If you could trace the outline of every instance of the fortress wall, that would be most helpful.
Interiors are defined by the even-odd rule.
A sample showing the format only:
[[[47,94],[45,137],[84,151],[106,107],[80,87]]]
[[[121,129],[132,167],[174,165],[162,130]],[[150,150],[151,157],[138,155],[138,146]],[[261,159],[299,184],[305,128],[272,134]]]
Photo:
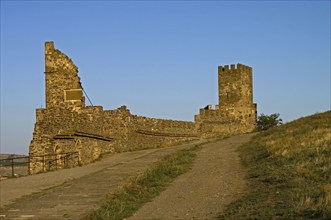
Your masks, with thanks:
[[[39,160],[35,156],[73,152],[78,150],[81,164],[89,163],[100,155],[100,153],[109,152],[112,148],[111,141],[104,129],[104,115],[103,107],[99,106],[91,106],[85,107],[85,98],[83,95],[83,90],[78,73],[78,68],[69,57],[60,51],[54,48],[54,42],[45,42],[45,77],[46,109],[37,109],[36,114],[36,122],[32,141],[31,141],[29,153],[32,159],[30,164],[32,173],[40,171],[40,167],[32,160]]]
[[[70,166],[76,166],[80,164],[87,164],[92,162],[100,156],[102,147],[105,143],[104,141],[86,137],[69,137],[57,139],[53,138],[49,138],[48,141],[50,141],[50,147],[48,152],[46,147],[45,151],[41,154],[36,154],[37,157],[30,157],[30,172],[31,174],[49,170],[59,169],[63,168],[65,163]],[[74,153],[70,159],[65,158],[66,153],[70,153],[71,152],[78,152],[78,155]],[[53,163],[50,167],[50,160]],[[45,162],[43,165],[43,161]],[[55,161],[53,160],[58,159]]]
[[[194,122],[180,121],[174,120],[160,119],[144,117],[142,116],[132,115],[132,122],[135,126],[137,130],[139,130],[149,132],[156,132],[174,134],[193,134],[194,132]]]
[[[119,152],[128,151],[128,142],[129,138],[130,122],[131,114],[129,110],[124,106],[114,110],[107,110],[103,112],[104,121],[103,128],[103,134],[106,136],[110,137],[112,139],[109,143],[108,147],[104,149],[103,149],[102,153],[107,152]]]
[[[221,137],[253,131],[256,125],[256,106],[253,102],[252,85],[252,68],[241,64],[228,66],[220,66],[218,70],[219,82],[219,102],[215,110],[210,106],[200,110],[200,114],[195,116],[195,122],[189,122],[151,118],[134,115],[124,106],[114,110],[103,110],[103,106],[85,106],[85,99],[77,67],[70,58],[60,51],[54,48],[54,42],[45,42],[45,57],[46,109],[36,109],[36,121],[29,153],[31,157],[30,166],[30,173],[35,173],[44,170],[44,166],[35,156],[50,154],[61,154],[71,152],[79,152],[79,160],[81,164],[91,163],[103,153],[120,152],[141,149],[169,146],[198,138]],[[61,160],[57,165],[61,169]]]
[[[198,119],[197,117],[196,123],[199,124],[199,132],[203,135],[201,136],[205,138],[214,137],[224,137],[235,134],[240,133],[240,127],[240,123],[239,119],[238,119],[228,111],[217,110],[201,109],[200,110],[200,114]]]
[[[58,134],[71,133],[75,130],[75,120],[77,113],[75,112],[71,112],[67,109],[55,108],[51,108],[49,109],[36,109],[36,121],[34,129],[33,138],[31,142],[29,152],[30,156],[38,155],[51,154],[55,153],[55,148],[54,141],[53,137]]]
[[[215,110],[211,109],[200,109],[200,114],[196,116],[196,122],[199,128],[199,131],[204,138],[213,137],[223,137],[231,135],[240,134],[250,132],[254,130],[256,121],[255,120],[255,109],[252,109],[244,107],[240,108],[241,107],[233,108],[225,108],[220,108]]]
[[[41,159],[37,156],[53,154],[61,154],[79,151],[80,163],[85,164],[89,163],[98,157],[102,153],[109,152],[112,146],[110,137],[104,135],[103,123],[104,121],[102,107],[97,106],[95,107],[87,107],[83,108],[79,111],[72,111],[66,108],[61,108],[37,109],[36,114],[36,120],[33,137],[29,149],[29,154],[31,158],[30,169],[31,174],[32,173],[40,172],[42,167],[37,163],[33,162]]]
[[[195,129],[195,125],[193,122],[189,122],[172,120],[159,119],[151,118],[140,116],[132,115],[131,120],[131,125],[130,136],[128,146],[132,149],[143,148],[147,148],[163,146],[169,146],[189,140],[197,139],[197,133]]]
[[[129,110],[125,107],[121,107],[115,110],[109,110],[103,111],[102,107],[96,106],[98,107],[86,107],[77,112],[73,112],[69,110],[60,108],[46,109],[41,110],[42,114],[39,114],[36,124],[37,128],[36,131],[42,131],[41,133],[46,134],[51,138],[57,135],[65,135],[72,134],[75,132],[97,135],[111,138],[111,144],[100,151],[103,152],[114,151],[119,152],[129,150],[135,145],[139,146],[137,142],[146,147],[145,142],[150,143],[154,143],[159,142],[169,146],[169,142],[174,142],[175,138],[184,139],[193,138],[197,137],[197,133],[195,130],[195,122],[190,122],[150,118],[141,116],[131,115]],[[170,141],[164,142],[165,138]]]
[[[37,109],[37,114],[34,134],[30,146],[30,157],[51,154],[62,154],[75,151],[79,152],[79,159],[81,164],[88,164],[98,158],[101,154],[106,153],[121,152],[140,149],[153,148],[163,146],[169,146],[198,138],[195,128],[195,123],[191,122],[158,119],[132,115],[128,109],[124,106],[114,110],[108,110],[104,111],[101,106],[89,106],[80,109],[79,111],[74,111],[64,108]],[[30,172],[35,173],[42,170],[42,164],[35,162],[34,164],[32,158]],[[61,161],[59,161],[58,168],[61,168]],[[41,158],[35,158],[36,161]]]
[[[85,137],[79,136],[81,137],[75,137],[71,139],[54,139],[55,153],[60,154],[68,152],[73,152],[77,151],[79,153],[79,157],[78,159],[73,161],[78,161],[79,159],[79,164],[88,164],[99,158],[102,152],[102,148],[107,144],[107,142],[93,138]]]
[[[102,107],[87,107],[78,112],[71,111],[67,109],[63,108],[37,109],[37,112],[35,128],[35,132],[39,133],[47,134],[52,136],[56,135],[69,134],[76,132],[80,132],[94,134],[103,135],[103,114]]]

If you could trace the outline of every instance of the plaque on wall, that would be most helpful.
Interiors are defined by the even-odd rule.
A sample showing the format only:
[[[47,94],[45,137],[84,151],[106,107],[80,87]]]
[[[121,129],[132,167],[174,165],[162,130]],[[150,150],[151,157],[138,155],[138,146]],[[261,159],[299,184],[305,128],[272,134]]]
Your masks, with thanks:
[[[83,96],[82,91],[82,89],[73,89],[69,90],[64,90],[64,100],[67,101],[81,101]]]

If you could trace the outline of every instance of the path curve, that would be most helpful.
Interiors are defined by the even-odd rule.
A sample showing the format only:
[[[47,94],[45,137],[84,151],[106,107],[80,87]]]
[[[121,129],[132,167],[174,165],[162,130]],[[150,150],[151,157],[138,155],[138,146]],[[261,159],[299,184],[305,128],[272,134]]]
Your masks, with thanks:
[[[188,148],[196,144],[203,143],[208,140],[199,140],[188,144],[166,148],[153,149],[110,155],[100,161],[86,166],[18,178],[9,179],[0,181],[1,208],[0,219],[80,219],[98,207],[107,196],[117,191],[119,187],[127,183],[133,177],[147,169],[150,165],[164,157],[177,151]],[[252,135],[241,135],[214,143],[205,144],[198,154],[197,159],[192,170],[181,176],[165,191],[151,203],[147,204],[134,215],[133,219],[159,218],[166,219],[174,219],[211,218],[217,216],[224,206],[231,201],[244,190],[245,186],[243,169],[240,165],[238,156],[235,150],[240,144],[249,140]],[[19,198],[26,195],[26,198]]]
[[[130,218],[130,220],[143,219],[212,219],[217,218],[226,205],[238,198],[245,190],[246,186],[245,178],[245,170],[240,163],[240,159],[236,149],[244,143],[249,141],[254,134],[247,134],[232,137],[215,143],[210,143],[203,146],[203,149],[198,152],[197,158],[193,166],[192,170],[178,177],[170,186],[151,202],[147,203]]]
[[[7,179],[0,181],[0,198],[1,204],[0,219],[80,219],[98,207],[106,197],[106,196],[115,192],[120,187],[126,183],[133,177],[147,169],[152,164],[164,157],[177,151],[188,148],[194,145],[206,142],[206,140],[198,140],[182,145],[165,148],[152,149],[108,155],[100,161],[85,166],[34,175],[18,178]]]

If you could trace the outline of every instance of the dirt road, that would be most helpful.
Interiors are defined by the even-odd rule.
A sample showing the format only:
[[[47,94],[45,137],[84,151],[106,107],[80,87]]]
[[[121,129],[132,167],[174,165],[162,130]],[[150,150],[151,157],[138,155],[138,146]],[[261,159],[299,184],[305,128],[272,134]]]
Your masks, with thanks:
[[[206,141],[195,141],[194,143],[168,148],[153,149],[117,154],[108,156],[102,160],[86,166],[18,178],[9,179],[0,181],[1,208],[0,219],[79,219],[97,208],[108,195],[117,191],[119,187],[128,182],[130,178],[145,170],[152,164],[167,155]],[[238,156],[235,150],[241,143],[249,140],[252,135],[241,135],[217,142],[204,145],[199,154],[192,170],[181,176],[164,192],[152,202],[145,205],[134,215],[133,219],[160,218],[164,219],[209,218],[215,217],[227,203],[231,202],[234,198],[244,190],[246,184],[243,180],[244,170],[240,165]]]
[[[244,192],[246,185],[244,180],[245,172],[244,168],[240,165],[240,159],[236,151],[237,147],[246,142],[251,138],[253,134],[248,135],[242,135],[233,137],[214,143],[204,145],[202,150],[198,152],[198,156],[191,171],[178,177],[170,186],[151,202],[144,205],[130,220],[141,219],[213,219],[217,217],[224,207]]]
[[[128,182],[130,178],[147,169],[150,165],[164,157],[179,150],[187,148],[200,143],[207,142],[204,140],[199,140],[183,145],[166,148],[153,149],[116,154],[108,156],[100,161],[85,166],[34,175],[18,178],[7,179],[0,181],[0,203],[2,211],[0,213],[0,219],[79,219],[99,206],[109,193],[114,193],[119,187]]]

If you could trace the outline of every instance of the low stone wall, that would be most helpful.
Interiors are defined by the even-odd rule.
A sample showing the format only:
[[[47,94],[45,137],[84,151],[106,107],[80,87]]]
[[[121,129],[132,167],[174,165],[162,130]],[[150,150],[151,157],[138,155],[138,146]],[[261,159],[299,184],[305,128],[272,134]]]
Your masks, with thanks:
[[[57,154],[64,154],[70,152],[79,152],[80,163],[83,164],[89,163],[98,157],[102,153],[110,151],[111,145],[110,147],[111,138],[104,135],[103,128],[103,112],[102,107],[87,107],[81,109],[79,112],[71,111],[65,108],[59,108],[37,109],[36,114],[36,120],[33,137],[30,145],[30,149],[29,153],[31,158],[42,155]],[[32,163],[30,165],[30,172],[33,173],[39,172],[42,168]]]
[[[144,148],[158,147],[163,146],[170,146],[182,142],[189,140],[197,139],[198,135],[196,131],[194,122],[190,122],[180,121],[149,118],[140,116],[132,115],[131,120],[131,126],[129,142],[128,144],[131,149]]]
[[[189,140],[197,139],[198,135],[195,129],[195,124],[191,122],[158,119],[139,116],[131,115],[130,111],[123,106],[115,110],[109,110],[103,111],[103,107],[98,106],[92,107],[85,107],[76,112],[71,111],[63,108],[37,109],[34,135],[30,145],[30,156],[33,157],[40,155],[55,154],[64,154],[70,152],[79,152],[79,164],[87,164],[92,162],[104,153],[120,152],[164,146],[169,146]],[[39,163],[30,163],[30,173],[41,172],[43,165]]]
[[[252,132],[255,128],[256,121],[255,120],[255,110],[254,106],[250,108],[244,107],[239,108],[237,107],[232,109],[230,108],[226,109],[222,108],[218,109],[200,109],[200,114],[195,116],[195,121],[198,128],[198,132],[200,133],[202,138],[219,137],[223,137],[238,134]]]

